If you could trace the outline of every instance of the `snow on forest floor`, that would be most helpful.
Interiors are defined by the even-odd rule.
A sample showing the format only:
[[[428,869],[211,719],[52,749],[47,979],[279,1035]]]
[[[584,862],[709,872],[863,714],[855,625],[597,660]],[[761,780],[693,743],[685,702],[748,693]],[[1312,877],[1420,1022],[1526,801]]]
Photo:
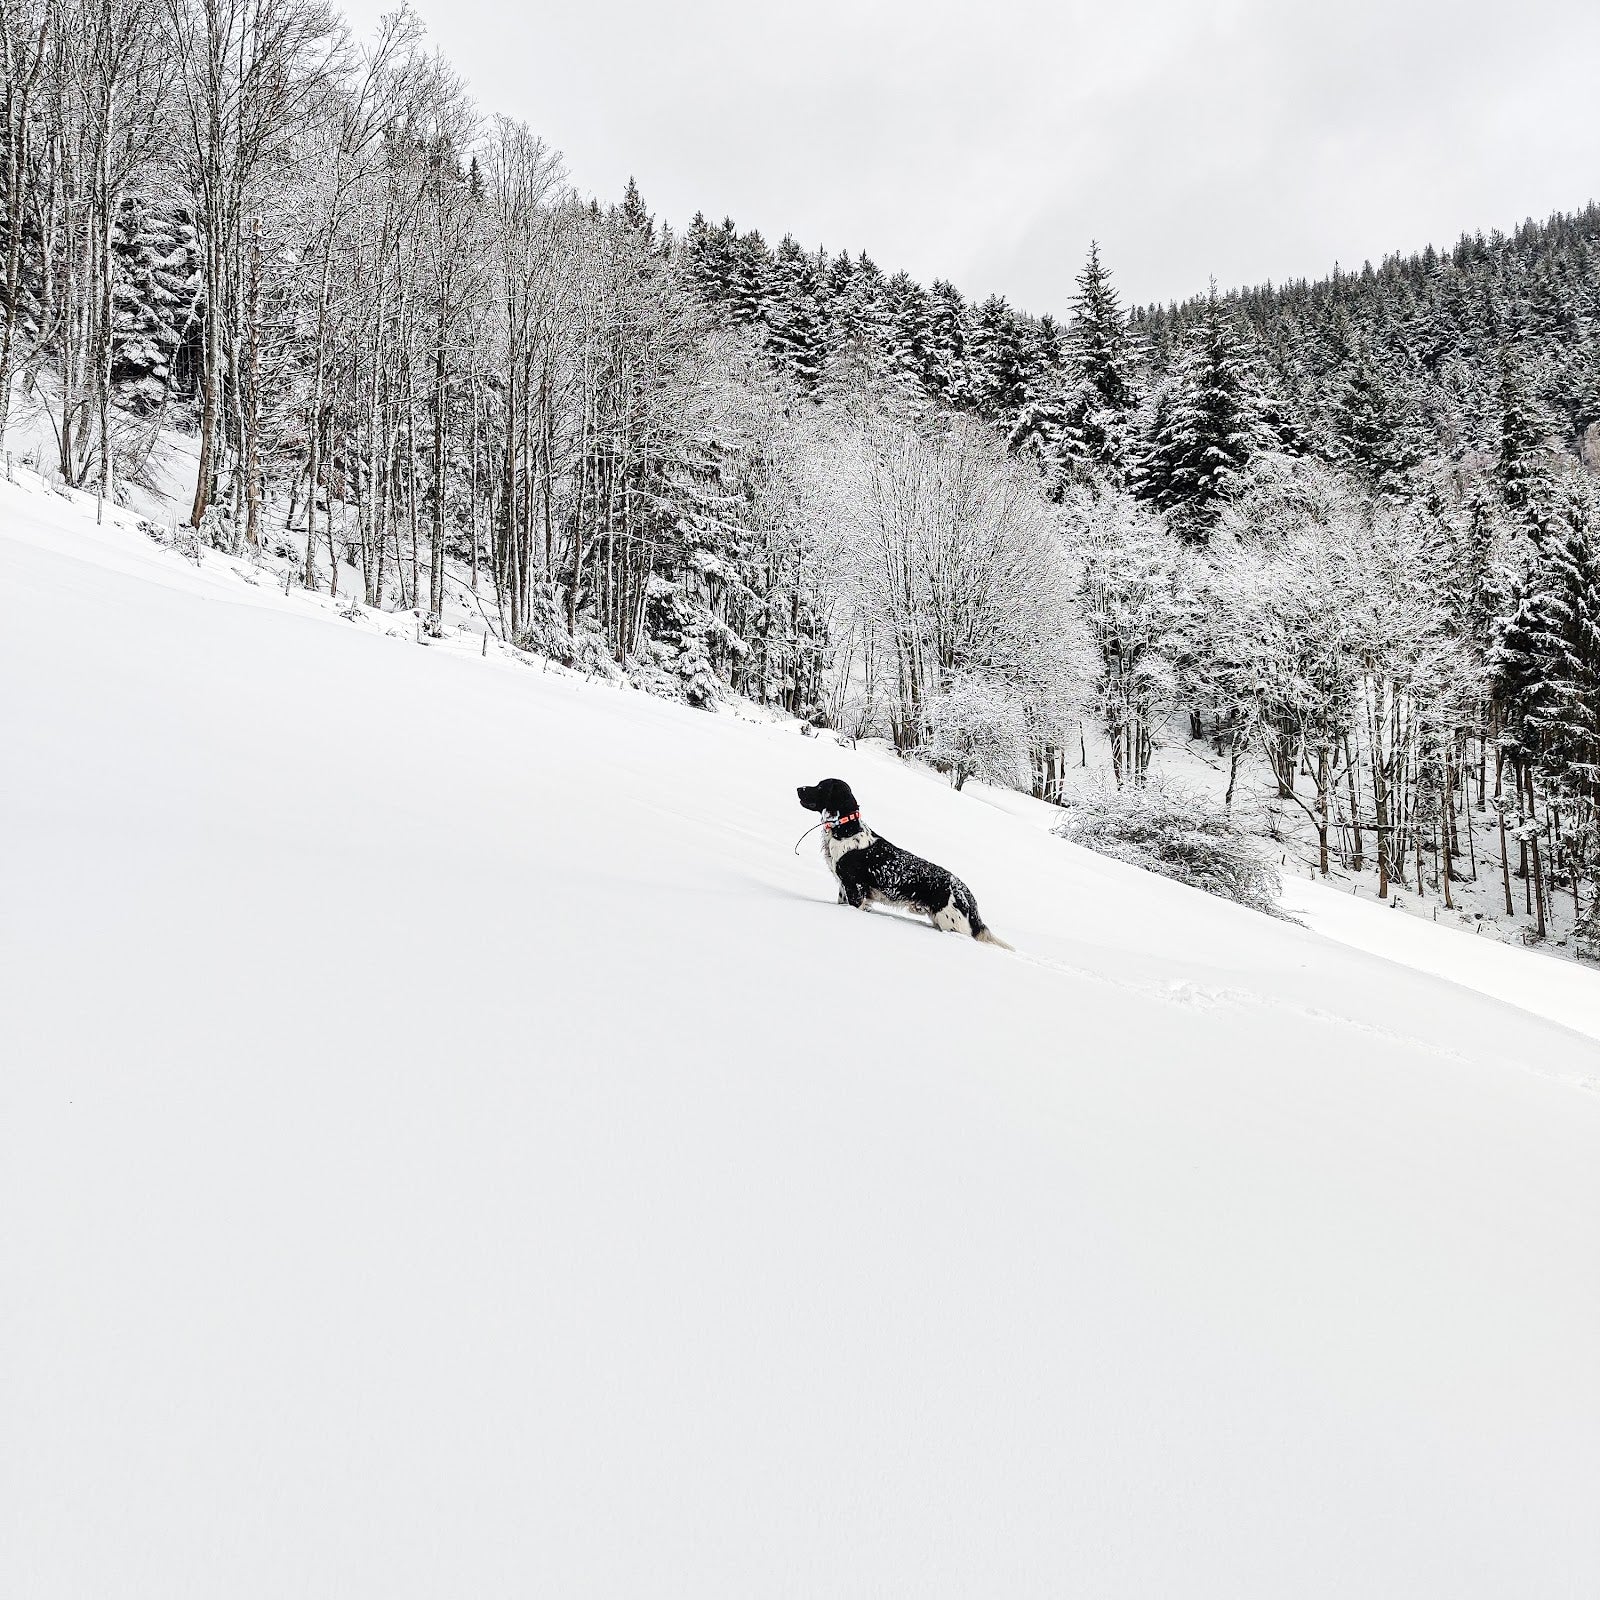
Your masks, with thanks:
[[[1573,1596],[1600,1575],[1600,1056],[1592,1039],[1479,992],[1220,902],[1052,839],[1020,796],[954,791],[926,772],[735,709],[713,717],[501,655],[468,631],[420,649],[402,619],[341,610],[210,552],[197,565],[60,497],[0,484],[0,806],[8,865],[0,912],[6,1041],[0,1100],[0,1592],[36,1597],[525,1594]],[[960,871],[1015,955],[837,905],[793,786],[842,775],[882,832]]]
[[[116,408],[114,414],[120,453],[131,451],[139,457],[139,468],[132,481],[118,481],[116,493],[130,511],[168,525],[176,507],[192,503],[200,445],[196,434]],[[35,373],[31,385],[19,374],[14,375],[6,429],[0,439],[12,479],[25,484],[42,476],[60,484],[58,423],[59,397],[51,374]]]
[[[1377,896],[1378,874],[1368,838],[1368,867],[1358,874],[1338,858],[1336,828],[1332,868],[1324,884],[1395,918],[1416,919],[1448,931],[1463,930],[1486,943],[1511,945],[1519,952],[1505,963],[1507,973],[1526,969],[1522,956],[1528,949],[1570,965],[1581,959],[1572,932],[1578,915],[1566,888],[1551,893],[1548,902],[1548,938],[1534,944],[1532,907],[1525,903],[1530,885],[1512,875],[1516,910],[1506,913],[1491,812],[1471,806],[1461,811],[1461,831],[1469,836],[1470,856],[1456,863],[1451,906],[1445,904],[1434,861],[1430,860],[1420,891],[1409,860],[1405,879],[1394,879],[1387,898]],[[1259,754],[1253,752],[1240,766],[1234,814],[1243,830],[1255,836],[1263,850],[1278,858],[1286,883],[1295,878],[1319,878],[1316,830],[1299,804],[1278,798],[1276,780]],[[1227,788],[1227,763],[1204,741],[1186,736],[1186,714],[1166,727],[1152,770],[1220,802]],[[1092,764],[1086,769],[1067,770],[1068,795],[1079,785],[1105,783],[1111,760],[1091,731],[1085,740]],[[1600,967],[1589,961],[1579,970],[1596,981],[1587,985],[1580,976],[1547,980],[1560,991],[1600,993]],[[1382,935],[1382,953],[1428,948],[1427,938],[1394,940]],[[1489,970],[1490,956],[1471,960],[1471,970]],[[1365,926],[1364,919],[1338,918],[1340,927]],[[1287,892],[1290,904],[1307,900],[1295,889]]]

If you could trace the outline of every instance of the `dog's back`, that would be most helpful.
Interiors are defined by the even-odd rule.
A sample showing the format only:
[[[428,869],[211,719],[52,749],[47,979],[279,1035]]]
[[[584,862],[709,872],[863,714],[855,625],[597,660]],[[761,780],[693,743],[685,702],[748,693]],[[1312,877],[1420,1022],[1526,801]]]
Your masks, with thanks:
[[[1009,949],[984,923],[970,888],[952,872],[901,847],[863,827],[866,843],[857,844],[855,839],[830,844],[837,853],[828,858],[843,886],[849,877],[861,888],[861,904],[881,903],[921,912],[940,930],[957,932]]]

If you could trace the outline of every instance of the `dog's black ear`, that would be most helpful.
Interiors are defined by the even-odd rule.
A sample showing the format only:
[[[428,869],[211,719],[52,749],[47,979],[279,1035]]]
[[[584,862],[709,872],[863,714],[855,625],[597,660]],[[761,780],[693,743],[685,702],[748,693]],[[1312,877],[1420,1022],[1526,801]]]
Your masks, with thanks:
[[[849,815],[859,809],[853,792],[846,781],[833,778],[829,778],[817,786],[818,793],[822,797],[825,809],[839,816]]]

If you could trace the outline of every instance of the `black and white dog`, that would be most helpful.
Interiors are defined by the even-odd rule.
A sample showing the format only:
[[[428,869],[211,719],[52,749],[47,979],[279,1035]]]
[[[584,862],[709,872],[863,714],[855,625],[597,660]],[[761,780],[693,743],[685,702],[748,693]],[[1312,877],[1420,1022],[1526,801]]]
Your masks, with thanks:
[[[950,872],[894,845],[862,823],[859,806],[848,784],[839,779],[827,779],[816,785],[798,787],[799,802],[806,810],[822,813],[823,856],[840,886],[839,903],[865,909],[877,902],[922,912],[937,930],[962,932],[978,940],[1011,949],[984,924],[970,889]]]

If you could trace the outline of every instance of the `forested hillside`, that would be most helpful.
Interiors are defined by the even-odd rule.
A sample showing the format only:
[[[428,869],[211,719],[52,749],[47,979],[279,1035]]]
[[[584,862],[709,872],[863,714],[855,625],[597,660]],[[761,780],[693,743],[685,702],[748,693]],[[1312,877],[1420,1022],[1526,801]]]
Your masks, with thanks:
[[[1230,293],[1224,301],[1252,331],[1319,452],[1382,472],[1393,472],[1429,455],[1457,456],[1474,449],[1498,448],[1508,371],[1539,426],[1570,450],[1594,449],[1590,430],[1600,418],[1600,208],[1592,204],[1579,213],[1523,224],[1513,235],[1466,236],[1448,250],[1433,249],[1320,280]],[[1203,300],[1178,307],[1140,311],[1134,319],[1159,370],[1167,369],[1186,329],[1205,313]]]
[[[632,188],[614,205],[577,195],[539,132],[478,108],[405,10],[361,42],[319,0],[7,0],[0,21],[0,428],[44,443],[42,467],[115,499],[140,479],[159,436],[194,435],[198,473],[180,513],[215,546],[293,551],[305,585],[335,587],[342,561],[361,573],[360,605],[413,610],[435,628],[451,586],[478,595],[505,641],[707,707],[732,692],[929,760],[1058,798],[1092,728],[1118,789],[1141,790],[1163,745],[1202,741],[1226,776],[1223,809],[1258,762],[1329,866],[1454,900],[1457,886],[1482,880],[1532,932],[1593,939],[1600,856],[1600,544],[1591,461],[1600,397],[1600,211],[1589,211],[1328,279],[1124,312],[1099,251],[1063,268],[1053,317],[882,270],[861,249],[835,254],[698,217],[676,232]]]

